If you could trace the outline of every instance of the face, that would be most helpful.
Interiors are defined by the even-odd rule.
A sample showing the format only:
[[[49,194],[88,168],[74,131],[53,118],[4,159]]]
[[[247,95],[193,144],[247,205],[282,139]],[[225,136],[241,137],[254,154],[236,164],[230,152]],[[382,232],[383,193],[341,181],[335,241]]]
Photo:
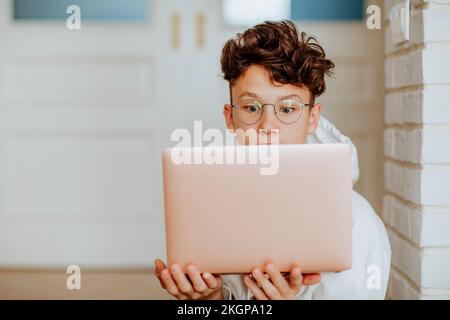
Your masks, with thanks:
[[[264,106],[262,116],[259,121],[253,124],[244,123],[241,119],[237,117],[237,110],[227,103],[224,107],[224,115],[228,129],[233,130],[241,129],[245,131],[251,129],[255,130],[259,133],[258,140],[258,144],[275,142],[278,140],[280,144],[301,144],[306,143],[307,135],[315,132],[319,122],[321,108],[320,104],[303,108],[303,112],[296,122],[289,124],[282,122],[277,118],[274,108],[270,106]],[[306,87],[301,87],[289,84],[272,83],[269,72],[264,67],[257,65],[252,65],[247,70],[234,84],[231,89],[234,105],[244,105],[244,102],[257,101],[263,104],[274,104],[286,97],[292,101],[298,101],[302,103],[310,103],[310,93]],[[280,118],[288,114],[291,110],[283,109],[278,109]],[[278,131],[278,136],[273,136],[277,139],[270,138],[271,130]],[[248,140],[242,143],[248,144]]]

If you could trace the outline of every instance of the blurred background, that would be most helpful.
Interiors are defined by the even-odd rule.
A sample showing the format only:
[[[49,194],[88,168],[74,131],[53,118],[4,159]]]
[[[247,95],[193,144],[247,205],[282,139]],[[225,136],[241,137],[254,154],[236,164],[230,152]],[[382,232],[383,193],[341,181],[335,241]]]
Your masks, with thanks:
[[[223,44],[238,32],[265,20],[291,19],[304,31],[316,37],[336,66],[335,76],[328,81],[326,94],[319,99],[324,115],[355,142],[358,150],[361,175],[356,189],[368,199],[378,214],[381,210],[383,191],[383,165],[384,47],[382,30],[369,30],[366,26],[366,7],[373,2],[382,6],[382,1],[346,0],[102,0],[0,0],[0,298],[168,298],[151,273],[154,257],[165,258],[165,249],[161,162],[161,150],[170,145],[170,132],[179,127],[193,129],[193,120],[203,120],[204,126],[225,129],[222,113],[223,105],[229,101],[227,84],[221,77],[219,59]],[[66,290],[66,267],[73,264],[82,268],[82,290]],[[81,8],[81,30],[70,30],[66,27],[67,7],[74,4]]]

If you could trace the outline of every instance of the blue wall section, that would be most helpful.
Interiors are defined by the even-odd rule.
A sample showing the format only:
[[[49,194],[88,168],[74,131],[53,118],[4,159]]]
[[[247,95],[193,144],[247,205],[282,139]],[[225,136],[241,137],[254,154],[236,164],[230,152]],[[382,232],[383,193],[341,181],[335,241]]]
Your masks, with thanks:
[[[137,22],[144,22],[148,20],[150,0],[14,0],[13,13],[14,19],[19,20],[27,19],[38,20],[44,20],[65,19],[69,16],[66,12],[68,5],[76,5],[80,6],[81,12],[81,18],[84,20],[93,20]]]
[[[149,8],[151,0],[14,0],[13,13],[14,19],[19,20],[26,19],[39,20],[66,19],[68,16],[65,9],[70,5],[74,4],[80,6],[82,19],[91,20],[120,21],[130,21],[143,22],[148,20]],[[291,0],[292,12],[292,20],[363,20],[365,13],[364,0]],[[212,1],[221,1],[219,0],[209,0]]]
[[[362,20],[365,15],[364,0],[292,0],[292,19],[295,20]]]

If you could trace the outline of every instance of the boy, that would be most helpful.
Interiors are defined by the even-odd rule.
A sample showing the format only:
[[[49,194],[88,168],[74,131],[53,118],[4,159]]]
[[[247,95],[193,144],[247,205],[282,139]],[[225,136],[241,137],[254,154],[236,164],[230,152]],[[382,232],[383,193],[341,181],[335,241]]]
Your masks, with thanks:
[[[221,64],[224,77],[229,83],[230,103],[224,106],[224,116],[228,129],[257,130],[259,143],[270,143],[275,131],[278,136],[276,141],[282,144],[325,143],[341,142],[350,144],[352,151],[353,185],[359,176],[356,150],[350,140],[339,132],[328,120],[320,117],[321,105],[314,102],[325,90],[325,75],[329,75],[334,67],[333,62],[327,59],[323,48],[303,32],[299,35],[294,24],[289,21],[276,22],[266,22],[249,29],[226,43],[222,51]],[[179,265],[175,264],[167,268],[161,260],[155,260],[155,272],[163,288],[178,299],[256,299],[260,300],[275,299],[384,299],[389,275],[391,251],[385,227],[368,202],[354,190],[352,196],[352,269],[340,272],[327,272],[319,274],[303,274],[299,268],[294,266],[288,274],[282,275],[271,262],[262,270],[255,268],[250,275],[214,275],[207,273],[200,274],[194,264],[188,267],[187,276],[182,272]]]

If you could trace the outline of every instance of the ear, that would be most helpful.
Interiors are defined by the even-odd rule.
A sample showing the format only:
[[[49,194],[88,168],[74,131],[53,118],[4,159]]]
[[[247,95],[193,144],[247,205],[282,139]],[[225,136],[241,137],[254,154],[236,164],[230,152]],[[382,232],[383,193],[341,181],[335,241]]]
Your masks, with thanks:
[[[235,128],[234,123],[233,115],[232,110],[232,106],[228,104],[226,104],[225,103],[223,112],[227,127],[229,130],[234,131]]]
[[[318,103],[311,107],[310,108],[308,123],[308,134],[313,134],[316,130],[319,124],[321,109],[321,105],[322,104]]]

